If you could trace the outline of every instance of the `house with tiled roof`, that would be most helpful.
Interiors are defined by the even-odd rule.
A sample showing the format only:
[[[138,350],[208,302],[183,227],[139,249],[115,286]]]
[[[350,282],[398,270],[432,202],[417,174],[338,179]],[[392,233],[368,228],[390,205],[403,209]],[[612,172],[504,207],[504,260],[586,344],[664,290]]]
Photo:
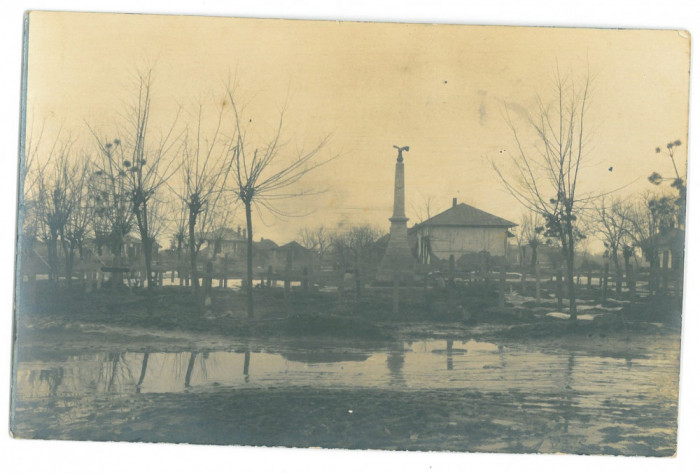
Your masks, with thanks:
[[[415,255],[421,264],[429,264],[447,260],[453,255],[457,261],[469,255],[488,253],[490,256],[503,257],[506,253],[507,238],[510,234],[509,229],[517,226],[517,224],[464,203],[458,203],[455,197],[450,208],[413,226],[409,231],[409,242],[412,246]]]
[[[204,232],[198,235],[198,240],[203,240],[206,244],[201,251],[203,256],[208,259],[219,258],[231,258],[239,257],[244,254],[247,241],[245,233],[245,228],[242,233],[240,225],[237,230],[227,227],[222,228],[209,232]]]

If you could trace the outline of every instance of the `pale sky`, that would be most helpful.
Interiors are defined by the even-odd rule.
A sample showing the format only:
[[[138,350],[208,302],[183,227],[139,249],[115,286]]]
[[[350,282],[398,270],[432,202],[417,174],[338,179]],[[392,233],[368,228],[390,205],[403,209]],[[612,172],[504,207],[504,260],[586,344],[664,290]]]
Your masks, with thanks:
[[[626,184],[624,195],[656,189],[645,180],[655,170],[666,176],[674,172],[671,163],[653,151],[676,138],[684,142],[677,156],[685,169],[688,122],[689,36],[677,31],[453,26],[103,14],[32,13],[30,18],[27,96],[28,123],[47,122],[47,135],[61,124],[81,146],[94,153],[85,121],[108,136],[130,96],[129,82],[138,66],[154,65],[153,129],[168,127],[178,107],[182,107],[181,123],[191,122],[194,105],[212,106],[223,98],[223,84],[230,75],[238,77],[239,91],[260,138],[273,128],[278,111],[287,104],[285,139],[289,151],[311,147],[330,132],[332,138],[320,157],[339,155],[337,159],[306,177],[302,186],[329,190],[322,194],[287,203],[287,210],[307,216],[281,220],[269,215],[255,217],[256,234],[283,243],[296,237],[299,228],[306,226],[369,223],[387,231],[392,208],[395,145],[410,145],[411,151],[405,154],[407,212],[413,225],[424,198],[432,197],[432,215],[449,207],[453,198],[518,223],[524,209],[506,192],[490,164],[513,150],[514,142],[502,115],[506,104],[512,112],[531,109],[535,93],[549,98],[556,69],[578,77],[589,70],[594,79],[588,125],[591,145],[580,181],[581,192],[611,191]],[[243,222],[243,212],[239,212],[233,227]]]

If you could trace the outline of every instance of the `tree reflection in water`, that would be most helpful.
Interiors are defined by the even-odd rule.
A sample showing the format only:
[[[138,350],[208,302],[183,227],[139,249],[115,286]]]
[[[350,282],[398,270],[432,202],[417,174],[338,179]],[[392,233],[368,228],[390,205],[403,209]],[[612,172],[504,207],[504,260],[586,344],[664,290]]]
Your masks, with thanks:
[[[404,354],[404,345],[402,342],[398,342],[391,345],[387,357],[387,364],[390,374],[390,385],[399,386],[405,386],[405,381],[403,372],[403,368],[405,359]]]
[[[141,370],[140,374],[139,379],[136,386],[136,391],[137,393],[141,393],[141,387],[144,381],[147,369],[148,364],[149,354],[147,351],[143,356]]]
[[[446,347],[447,365],[446,369],[449,371],[453,370],[454,366],[453,361],[453,346],[454,342],[451,338],[446,341]]]
[[[244,363],[243,370],[245,384],[249,382],[249,369],[250,363],[251,353],[249,349],[246,349],[244,359]]]

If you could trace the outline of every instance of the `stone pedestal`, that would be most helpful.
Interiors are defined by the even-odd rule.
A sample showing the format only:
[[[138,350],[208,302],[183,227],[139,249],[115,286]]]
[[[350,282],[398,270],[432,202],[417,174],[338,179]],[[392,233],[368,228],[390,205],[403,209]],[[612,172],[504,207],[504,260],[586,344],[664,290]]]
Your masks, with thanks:
[[[376,280],[382,282],[392,282],[397,276],[400,281],[413,279],[415,262],[408,243],[407,224],[408,219],[405,214],[404,163],[400,153],[396,164],[395,173],[394,208],[392,217],[389,219],[391,223],[389,241],[376,276]]]

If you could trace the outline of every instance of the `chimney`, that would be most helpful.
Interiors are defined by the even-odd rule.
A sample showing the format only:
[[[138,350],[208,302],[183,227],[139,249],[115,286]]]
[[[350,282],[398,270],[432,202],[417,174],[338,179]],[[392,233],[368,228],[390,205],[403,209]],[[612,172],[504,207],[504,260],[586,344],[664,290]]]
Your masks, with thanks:
[[[243,229],[243,237],[244,239],[247,238],[247,229]]]
[[[241,235],[241,226],[239,225],[237,229],[237,234],[240,235]]]
[[[452,206],[453,208],[457,206],[457,198],[455,197],[453,197],[452,202]]]

